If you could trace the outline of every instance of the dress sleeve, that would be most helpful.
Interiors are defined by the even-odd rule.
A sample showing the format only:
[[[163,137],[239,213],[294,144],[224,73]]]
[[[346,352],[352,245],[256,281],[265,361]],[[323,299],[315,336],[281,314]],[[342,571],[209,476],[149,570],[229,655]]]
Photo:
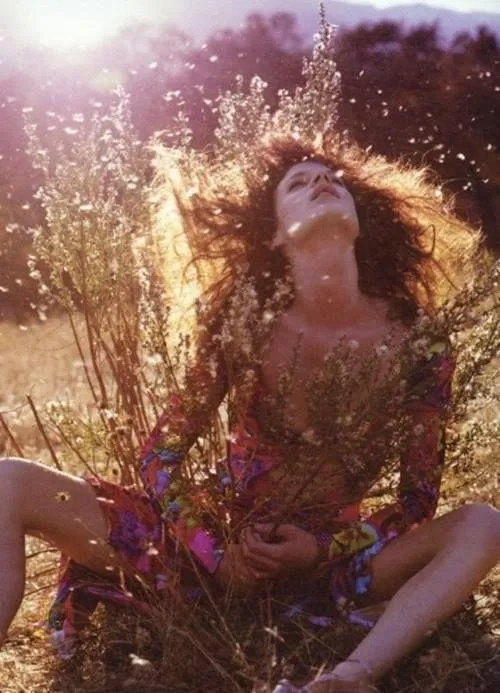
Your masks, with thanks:
[[[226,379],[220,365],[211,369],[199,360],[189,371],[185,386],[169,396],[166,407],[153,429],[140,454],[140,477],[147,493],[158,502],[170,533],[189,549],[198,561],[212,574],[216,571],[223,554],[217,538],[203,524],[203,494],[195,487],[187,489],[180,481],[182,464],[190,448],[207,427],[216,411],[227,389]]]
[[[367,523],[377,528],[379,536],[383,537],[390,533],[398,535],[413,527],[421,524],[434,516],[438,501],[445,454],[445,425],[447,410],[451,395],[451,382],[454,369],[454,362],[449,342],[444,339],[431,340],[409,383],[408,398],[408,407],[411,418],[412,431],[406,451],[401,460],[399,489],[397,502],[381,509],[366,519]]]

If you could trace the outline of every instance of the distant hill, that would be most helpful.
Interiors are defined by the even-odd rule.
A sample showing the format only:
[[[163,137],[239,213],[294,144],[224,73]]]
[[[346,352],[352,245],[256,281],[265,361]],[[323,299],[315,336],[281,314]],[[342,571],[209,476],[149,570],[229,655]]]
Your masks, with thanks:
[[[245,2],[237,3],[232,0],[207,0],[203,3],[204,11],[200,14],[198,0],[185,0],[168,11],[169,19],[188,34],[197,39],[205,38],[216,29],[229,27],[236,28],[243,23],[246,16],[254,11],[267,15],[282,11],[297,15],[299,30],[307,44],[318,29],[318,5],[316,0],[249,0]],[[460,12],[423,4],[403,5],[380,9],[368,4],[356,4],[332,0],[326,0],[327,20],[342,27],[351,27],[364,22],[376,23],[382,20],[391,20],[404,23],[406,27],[423,23],[439,23],[442,40],[446,43],[459,32],[475,32],[477,27],[485,25],[500,37],[500,14],[479,12]]]
[[[500,14],[473,12],[464,13],[423,4],[401,5],[385,8],[377,8],[369,4],[356,4],[334,1],[328,3],[328,20],[332,23],[340,26],[351,27],[364,22],[376,23],[382,20],[389,20],[403,23],[407,27],[421,24],[438,22],[442,40],[447,42],[460,32],[470,32],[475,33],[475,29],[482,25],[486,26],[500,37]],[[313,12],[312,20],[307,27],[308,33],[315,30],[316,23]],[[303,27],[307,28],[304,22]]]

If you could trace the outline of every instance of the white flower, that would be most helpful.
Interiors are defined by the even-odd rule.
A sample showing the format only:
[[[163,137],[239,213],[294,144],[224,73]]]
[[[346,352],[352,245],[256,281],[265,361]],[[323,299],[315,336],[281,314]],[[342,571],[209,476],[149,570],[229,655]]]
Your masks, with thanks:
[[[148,668],[153,666],[151,662],[151,661],[148,660],[140,657],[134,653],[130,653],[129,655],[131,662],[132,666],[144,667],[148,667]]]
[[[321,441],[317,438],[316,433],[313,428],[307,428],[302,434],[302,438],[308,443],[312,445],[316,445],[317,446],[321,444]]]
[[[217,362],[215,357],[211,357],[208,362],[208,366],[211,377],[214,381],[217,376]]]
[[[424,431],[424,426],[421,424],[416,424],[413,429],[413,433],[418,436],[422,435],[422,434]]]
[[[414,353],[418,354],[425,353],[429,345],[429,339],[425,337],[416,340],[415,341],[412,348],[414,352]]]
[[[353,351],[358,349],[360,345],[358,341],[354,339],[352,339],[348,341],[348,345],[349,349],[353,350]]]
[[[313,428],[309,428],[302,432],[302,438],[308,442],[312,442],[313,439],[314,441],[315,433],[315,432]]]

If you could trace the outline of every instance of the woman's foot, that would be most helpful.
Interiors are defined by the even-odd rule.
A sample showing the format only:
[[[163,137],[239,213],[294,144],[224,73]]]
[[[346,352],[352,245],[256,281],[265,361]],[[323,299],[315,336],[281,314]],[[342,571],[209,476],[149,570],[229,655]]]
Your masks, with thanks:
[[[326,674],[317,679],[313,682],[307,684],[305,688],[300,689],[300,693],[376,693],[378,689],[372,684],[364,682],[357,682],[344,679],[332,674]]]
[[[370,679],[370,668],[364,665],[359,662],[346,660],[338,665],[333,671],[324,674],[314,681],[307,684],[303,689],[303,693],[376,693],[377,689]]]
[[[356,660],[346,660],[336,666],[334,670],[324,674],[307,684],[302,688],[298,688],[287,680],[280,681],[278,685],[273,691],[273,693],[377,693],[379,689],[372,683],[371,668]]]

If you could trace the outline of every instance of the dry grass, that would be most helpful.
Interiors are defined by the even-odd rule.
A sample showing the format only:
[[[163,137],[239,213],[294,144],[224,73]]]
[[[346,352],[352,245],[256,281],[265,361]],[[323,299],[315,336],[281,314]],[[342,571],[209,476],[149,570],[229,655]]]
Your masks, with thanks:
[[[131,614],[99,614],[78,659],[67,666],[56,662],[41,626],[56,577],[56,553],[41,553],[29,559],[26,598],[11,628],[8,639],[0,655],[0,690],[4,693],[129,691],[151,693],[155,691],[221,693],[233,691],[264,693],[270,690],[267,684],[285,674],[298,679],[327,661],[331,664],[346,655],[363,634],[359,628],[341,623],[323,631],[299,621],[288,625],[280,621],[270,601],[264,599],[250,608],[242,602],[233,603],[229,611],[220,603],[221,612],[241,644],[243,656],[236,656],[234,645],[221,635],[218,621],[205,605],[192,613],[199,630],[203,626],[203,639],[212,646],[203,653],[194,646],[190,626],[185,620],[168,618],[164,623],[165,629],[182,626],[166,638]],[[403,661],[381,682],[381,690],[390,693],[494,692],[500,689],[500,568],[491,573],[457,615],[432,634],[418,651]],[[9,324],[1,324],[3,391],[0,408],[27,456],[50,462],[24,395],[30,393],[36,404],[58,398],[78,399],[83,407],[90,404],[79,359],[64,321],[54,319],[43,325],[34,325],[25,330]],[[486,459],[465,477],[448,476],[444,483],[440,512],[445,512],[467,501],[486,502],[500,506],[498,464]],[[45,547],[34,539],[27,542],[27,553],[35,553]],[[2,438],[3,454],[13,454],[12,445]]]
[[[0,338],[2,345],[0,356],[0,364],[3,380],[3,386],[0,395],[0,410],[12,432],[21,444],[24,456],[49,461],[42,436],[36,425],[33,414],[27,400],[27,394],[32,398],[37,408],[42,408],[45,403],[51,400],[77,400],[82,408],[92,405],[86,385],[81,361],[77,352],[70,329],[63,318],[54,318],[46,323],[36,323],[20,326],[10,323],[0,323]],[[11,454],[15,452],[4,432],[0,430],[0,449],[3,454]]]

